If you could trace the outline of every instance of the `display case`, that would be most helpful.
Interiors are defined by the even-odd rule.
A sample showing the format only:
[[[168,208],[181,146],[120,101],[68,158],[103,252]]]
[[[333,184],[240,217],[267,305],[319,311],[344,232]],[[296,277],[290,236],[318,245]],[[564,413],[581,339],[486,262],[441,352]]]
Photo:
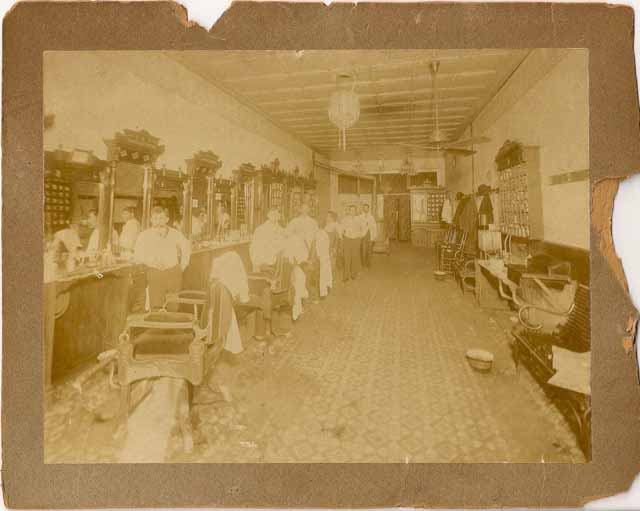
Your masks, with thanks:
[[[94,156],[91,151],[79,150],[66,151],[60,148],[54,151],[45,151],[44,160],[44,224],[45,234],[51,235],[73,222],[78,223],[84,218],[90,209],[97,209],[99,200],[99,191],[100,173],[107,166],[107,162]],[[87,232],[80,232],[82,238],[88,238]]]
[[[443,204],[447,193],[445,189],[436,187],[415,187],[410,189],[411,203],[411,236],[412,244],[416,246],[427,247],[433,247],[438,240],[442,232],[440,224],[440,218]]]
[[[515,142],[506,141],[496,158],[496,168],[498,172],[500,205],[500,228],[503,234],[524,238],[543,239],[543,217],[541,180],[539,164],[539,148],[531,146],[523,146]]]

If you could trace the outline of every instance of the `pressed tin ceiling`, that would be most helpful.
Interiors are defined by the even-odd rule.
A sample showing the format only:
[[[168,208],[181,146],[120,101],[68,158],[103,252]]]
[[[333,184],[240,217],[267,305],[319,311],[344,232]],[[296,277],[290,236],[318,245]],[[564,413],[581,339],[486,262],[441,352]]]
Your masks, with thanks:
[[[408,150],[397,143],[423,144],[427,142],[435,127],[432,77],[428,66],[435,60],[441,62],[437,80],[440,130],[452,141],[460,138],[468,125],[497,92],[528,54],[528,50],[490,50],[366,50],[316,51],[196,51],[166,52],[168,56],[257,111],[316,151],[331,159],[394,158],[406,156]],[[341,73],[353,75],[356,80],[355,90],[360,98],[361,114],[357,123],[347,131],[347,152],[338,149],[338,129],[330,123],[327,112],[329,97],[336,87],[336,76]],[[428,151],[410,150],[414,157]]]

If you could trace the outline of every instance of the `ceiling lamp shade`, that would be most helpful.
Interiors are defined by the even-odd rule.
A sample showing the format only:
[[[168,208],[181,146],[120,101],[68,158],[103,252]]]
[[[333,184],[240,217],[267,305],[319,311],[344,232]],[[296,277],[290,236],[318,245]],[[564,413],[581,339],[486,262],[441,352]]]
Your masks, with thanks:
[[[358,121],[360,114],[360,103],[358,95],[354,92],[355,86],[355,79],[348,75],[339,75],[336,80],[337,84],[337,90],[333,92],[329,100],[328,115],[331,123],[337,127],[339,131],[339,148],[346,151],[346,129],[351,127]]]
[[[408,158],[406,158],[403,162],[401,166],[400,170],[403,175],[411,175],[415,173],[415,168],[412,161]]]

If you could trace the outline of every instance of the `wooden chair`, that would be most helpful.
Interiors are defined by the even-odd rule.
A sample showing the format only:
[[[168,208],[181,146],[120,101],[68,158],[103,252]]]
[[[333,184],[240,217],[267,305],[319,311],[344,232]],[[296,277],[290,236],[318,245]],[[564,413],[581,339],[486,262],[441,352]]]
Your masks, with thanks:
[[[436,253],[436,259],[440,262],[440,254],[443,247],[451,246],[455,242],[457,234],[457,230],[454,226],[450,226],[446,232],[441,240],[435,242],[434,246]]]
[[[455,271],[455,278],[463,294],[464,294],[466,290],[473,292],[475,291],[476,273],[476,264],[475,257],[471,259],[464,259],[461,263],[457,264]]]
[[[447,273],[454,274],[456,265],[464,262],[465,258],[464,250],[468,234],[466,231],[461,231],[455,242],[453,244],[444,246],[441,248],[439,262],[439,269]]]
[[[537,307],[529,304],[523,305],[519,312],[520,324],[511,331],[514,338],[513,353],[517,367],[522,361],[563,413],[574,430],[583,451],[588,455],[590,448],[590,426],[591,410],[590,395],[568,389],[561,388],[547,383],[556,372],[553,362],[553,345],[582,354],[590,350],[590,310],[589,287],[578,284],[573,304],[568,311],[552,311],[564,319],[552,333],[544,333],[538,324],[531,324],[526,315],[526,311]],[[539,308],[545,312],[551,312],[551,309]]]
[[[193,449],[193,440],[190,419],[190,405],[194,386],[201,385],[221,354],[230,316],[228,308],[232,306],[232,299],[225,287],[217,281],[212,281],[199,314],[161,311],[133,315],[128,318],[126,326],[119,338],[117,349],[117,381],[121,389],[119,428],[119,434],[125,433],[130,406],[131,386],[137,382],[153,378],[164,377],[182,379],[187,383],[186,391],[179,408],[179,423],[183,438],[184,451],[189,452]]]
[[[284,307],[290,307],[292,303],[292,293],[291,278],[293,266],[284,255],[280,254],[277,258],[273,272],[258,272],[249,274],[249,302],[237,305],[236,309],[240,308],[246,310],[258,310],[259,316],[258,321],[264,320],[266,333],[269,336],[282,334],[274,331],[273,326],[273,317],[275,312]]]

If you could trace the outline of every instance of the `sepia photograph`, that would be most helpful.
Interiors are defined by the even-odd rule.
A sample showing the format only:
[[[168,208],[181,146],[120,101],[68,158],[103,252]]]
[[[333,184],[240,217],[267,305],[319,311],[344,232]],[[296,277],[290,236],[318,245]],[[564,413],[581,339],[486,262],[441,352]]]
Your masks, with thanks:
[[[102,463],[584,463],[591,462],[591,411],[589,137],[589,50],[576,48],[482,49],[318,50],[46,51],[43,56],[44,223],[43,370],[44,463],[51,464]]]

